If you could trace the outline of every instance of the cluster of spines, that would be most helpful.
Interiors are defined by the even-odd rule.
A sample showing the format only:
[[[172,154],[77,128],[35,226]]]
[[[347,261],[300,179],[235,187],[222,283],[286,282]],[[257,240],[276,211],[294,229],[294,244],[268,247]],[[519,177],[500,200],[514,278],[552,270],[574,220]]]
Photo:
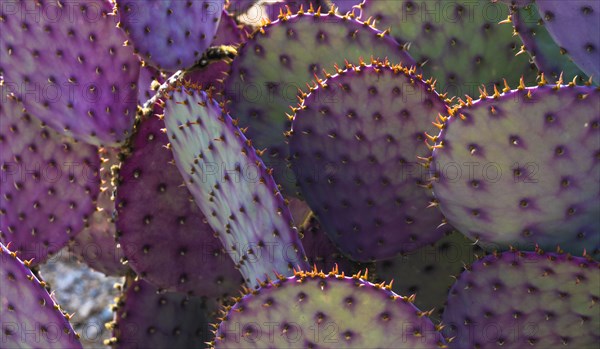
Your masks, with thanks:
[[[110,305],[110,310],[116,315],[117,310],[124,305],[125,298],[124,289],[124,285],[118,283],[113,286],[117,291],[121,292],[121,295],[116,297],[113,299],[114,303]],[[113,346],[113,347],[119,343],[119,338],[113,336],[104,340],[103,343],[106,346]],[[105,329],[109,331],[114,332],[118,327],[116,320],[112,320],[104,324]],[[131,275],[126,276],[131,278]]]

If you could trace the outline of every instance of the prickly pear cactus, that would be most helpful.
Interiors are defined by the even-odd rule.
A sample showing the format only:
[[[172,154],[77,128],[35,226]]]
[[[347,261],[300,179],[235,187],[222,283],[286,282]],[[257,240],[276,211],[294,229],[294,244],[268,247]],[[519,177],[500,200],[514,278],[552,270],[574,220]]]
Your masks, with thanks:
[[[129,39],[127,43],[133,45],[135,51],[141,58],[160,70],[173,71],[192,67],[201,57],[203,53],[209,46],[218,27],[224,4],[224,0],[198,0],[190,1],[168,0],[148,0],[144,1],[132,0],[116,0],[117,8],[120,18],[119,27],[123,29]]]
[[[85,221],[93,214],[100,186],[99,172],[100,162],[97,147],[74,141],[45,126],[12,97],[8,98],[3,96],[0,109],[0,187],[2,195],[0,199],[0,240],[4,243],[12,242],[14,250],[19,252],[23,259],[34,258],[33,265],[45,262],[50,254],[56,253],[84,228]]]
[[[449,336],[455,337],[449,348],[526,348],[596,348],[600,335],[600,263],[588,259],[564,254],[537,252],[508,252],[488,256],[472,264],[459,276],[448,297],[448,303],[443,316]]]
[[[285,140],[284,133],[290,130],[290,121],[287,115],[293,113],[289,108],[296,105],[298,90],[303,89],[313,80],[315,74],[322,75],[322,69],[331,70],[336,63],[342,67],[345,60],[355,64],[359,64],[359,57],[368,60],[372,57],[384,59],[388,58],[394,64],[403,63],[407,65],[415,63],[388,34],[377,30],[366,24],[348,16],[344,17],[332,13],[322,14],[311,9],[292,16],[285,14],[276,21],[266,25],[257,30],[239,50],[238,56],[233,62],[228,77],[225,82],[225,92],[230,101],[228,105],[233,116],[239,118],[241,127],[248,127],[248,135],[258,149],[266,149],[262,158],[267,165],[274,168],[274,177],[278,184],[282,186],[285,194],[292,195],[297,191],[295,177],[287,167],[286,158],[289,152]],[[343,55],[335,49],[341,42],[344,48]]]
[[[216,297],[224,293],[232,293],[240,287],[242,280],[231,259],[223,249],[206,219],[194,201],[191,194],[184,184],[184,180],[174,163],[172,152],[166,148],[168,141],[167,136],[163,131],[165,124],[159,117],[153,115],[144,119],[137,127],[124,160],[118,170],[116,198],[117,215],[116,219],[117,237],[129,266],[147,281],[161,289],[186,293],[199,296]]]
[[[316,270],[297,273],[291,278],[281,277],[273,282],[265,283],[261,289],[239,298],[234,306],[227,308],[222,320],[217,326],[216,339],[212,344],[214,349],[239,348],[319,348],[324,347],[347,348],[438,348],[445,347],[445,341],[438,329],[427,316],[428,312],[422,312],[413,305],[411,298],[402,297],[392,292],[389,285],[370,283],[361,279],[360,273],[351,277],[337,274],[337,269],[327,274]]]
[[[122,142],[129,134],[136,111],[137,93],[137,82],[140,66],[131,49],[122,45],[126,38],[115,26],[117,19],[112,13],[112,6],[108,0],[80,0],[76,1],[48,0],[28,0],[22,1],[6,0],[0,10],[0,29],[2,33],[2,44],[0,48],[0,73],[5,81],[1,97],[8,93],[14,93],[30,112],[51,128],[61,133],[95,145],[115,146]]]
[[[417,157],[427,157],[430,152],[425,143],[425,133],[434,133],[438,129],[432,124],[438,114],[447,112],[447,106],[443,98],[436,93],[430,81],[425,82],[410,69],[375,60],[371,65],[349,65],[323,81],[319,80],[308,94],[304,94],[294,116],[289,143],[292,168],[299,182],[302,194],[332,241],[351,259],[362,262],[386,259],[434,242],[444,235],[443,218],[438,209],[427,209],[433,199],[430,191],[425,188],[426,173],[417,161]]]
[[[5,348],[44,348],[73,349],[82,348],[77,335],[69,322],[71,315],[64,313],[45,288],[45,283],[37,278],[29,269],[30,261],[22,261],[16,254],[0,243],[0,280],[1,284],[0,291],[0,328],[2,332],[0,344]]]
[[[207,220],[243,275],[246,283],[251,287],[257,286],[259,281],[269,277],[273,278],[275,274],[290,275],[294,268],[307,268],[306,259],[297,231],[293,226],[291,215],[269,171],[258,157],[257,152],[232,119],[211,96],[210,92],[198,91],[194,86],[179,84],[165,95],[165,123],[176,164],[183,176],[186,184]]]
[[[48,257],[64,246],[92,268],[126,280],[107,328],[113,335],[105,343],[115,349],[168,348],[374,348],[591,348],[600,341],[599,291],[600,223],[600,89],[591,86],[600,68],[599,7],[596,0],[163,0],[0,0],[0,243],[12,242],[24,262],[0,247],[0,348],[79,348],[108,338],[96,325],[110,319],[109,304],[100,293],[115,282],[70,258],[68,268],[53,267]],[[79,345],[65,314],[34,276],[49,269],[62,270],[53,282],[64,308],[77,312],[76,325],[87,339]],[[90,273],[101,285],[91,288],[82,275]],[[558,254],[543,254],[539,248],[556,249]],[[345,277],[368,267],[371,273]]]
[[[558,245],[566,251],[581,255],[586,249],[590,252],[600,250],[600,201],[598,197],[600,190],[600,115],[598,111],[600,100],[600,89],[589,86],[571,86],[543,86],[527,88],[522,84],[518,89],[488,96],[484,93],[478,101],[469,100],[453,111],[440,134],[434,137],[436,144],[431,163],[433,188],[441,210],[450,223],[464,234],[490,248],[506,248],[510,245],[523,249],[531,249],[538,245],[542,248],[553,249]]]

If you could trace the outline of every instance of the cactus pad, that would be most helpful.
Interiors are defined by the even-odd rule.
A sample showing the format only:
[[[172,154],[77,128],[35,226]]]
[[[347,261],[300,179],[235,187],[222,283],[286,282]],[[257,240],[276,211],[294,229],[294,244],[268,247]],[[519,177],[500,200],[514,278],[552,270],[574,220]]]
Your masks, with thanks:
[[[485,93],[479,101],[468,100],[463,106],[453,111],[439,136],[434,138],[437,142],[431,165],[434,173],[433,188],[441,209],[450,224],[469,237],[482,243],[489,248],[505,248],[511,245],[520,249],[532,249],[537,243],[541,248],[554,249],[558,245],[568,252],[579,254],[600,250],[600,197],[600,88],[570,85],[561,87],[545,85],[529,89],[522,85],[516,90],[490,96]]]
[[[152,285],[142,280],[133,280],[128,277],[123,294],[117,299],[115,321],[109,325],[113,331],[113,337],[106,343],[117,349],[161,349],[165,348],[174,349],[201,349],[205,348],[204,342],[208,341],[211,337],[206,304],[200,297],[189,297],[180,293],[160,292]]]
[[[2,34],[2,44],[0,48],[0,73],[4,78],[4,89],[15,94],[18,99],[23,101],[25,108],[53,129],[76,139],[97,145],[113,146],[123,141],[129,134],[136,111],[137,93],[137,81],[140,67],[132,49],[123,46],[125,37],[115,26],[116,20],[109,2],[104,0],[63,1],[59,0],[4,1],[0,15],[0,30]]]
[[[420,309],[426,310],[435,309],[431,317],[435,319],[440,319],[449,290],[458,274],[462,271],[465,264],[469,264],[476,260],[476,253],[482,251],[478,246],[458,232],[453,232],[438,240],[435,244],[426,246],[391,260],[382,261],[375,264],[375,282],[381,282],[388,280],[394,280],[392,290],[399,294],[410,295],[415,294],[416,298],[414,304]]]
[[[0,187],[2,195],[0,199],[0,240],[4,243],[12,242],[14,250],[18,251],[24,259],[34,258],[34,264],[43,263],[49,255],[55,253],[67,244],[69,240],[84,228],[84,223],[94,212],[94,202],[99,192],[100,185],[99,172],[100,163],[97,149],[93,146],[79,143],[46,127],[38,120],[23,109],[21,104],[13,98],[3,98],[0,109]]]
[[[197,0],[191,1],[169,0],[149,0],[145,1],[129,0],[116,0],[117,6],[120,16],[119,26],[124,30],[139,56],[153,66],[161,70],[173,71],[190,68],[200,59],[203,53],[209,46],[218,27],[224,4],[224,0]]]
[[[479,86],[484,83],[489,87],[493,84],[500,84],[504,78],[510,83],[517,83],[522,75],[529,82],[535,81],[537,71],[528,61],[526,55],[515,56],[521,45],[518,38],[513,37],[512,28],[497,24],[508,16],[508,9],[502,4],[494,4],[489,1],[453,0],[366,0],[361,5],[361,20],[372,18],[374,25],[381,29],[391,28],[391,34],[400,44],[409,46],[409,53],[422,67],[423,73],[436,79],[439,91],[446,92],[451,96],[459,96],[476,93]]]
[[[165,102],[165,123],[177,165],[197,203],[224,246],[244,276],[246,282],[251,288],[267,276],[274,277],[274,272],[289,276],[294,268],[307,266],[297,231],[292,226],[292,217],[271,175],[241,131],[216,101],[204,91],[196,91],[193,86],[178,85],[172,88]]]
[[[116,223],[118,239],[129,265],[143,278],[162,289],[212,297],[217,297],[225,293],[231,293],[238,289],[242,283],[242,278],[229,257],[222,249],[206,219],[195,203],[189,191],[183,184],[184,180],[173,162],[173,153],[166,147],[168,143],[167,136],[161,130],[164,126],[164,122],[154,115],[141,122],[132,138],[130,153],[121,164],[118,176],[118,186],[116,196],[117,218]]]
[[[274,177],[277,183],[282,186],[284,194],[293,195],[296,191],[294,174],[287,168],[286,159],[288,151],[284,135],[291,127],[287,116],[292,105],[297,105],[297,89],[305,89],[307,84],[314,78],[314,74],[321,74],[323,69],[333,69],[334,64],[343,65],[345,60],[358,65],[360,57],[367,60],[372,57],[384,59],[388,58],[393,63],[413,64],[414,62],[391,37],[355,19],[332,14],[319,14],[313,10],[293,16],[283,15],[276,21],[261,28],[240,48],[238,56],[233,62],[229,76],[225,82],[225,90],[227,97],[233,102],[229,105],[232,115],[240,119],[240,127],[248,127],[248,135],[258,149],[266,149],[263,159],[267,165],[274,168]]]
[[[447,306],[442,317],[449,335],[456,338],[449,344],[449,348],[508,348],[512,349],[531,348],[596,348],[600,337],[600,264],[582,257],[573,257],[563,254],[538,252],[506,252],[499,255],[490,255],[474,263],[461,274],[450,292]]]
[[[214,345],[214,349],[239,348],[346,348],[436,348],[446,346],[443,337],[428,317],[411,304],[412,299],[399,296],[389,290],[389,285],[382,284],[374,285],[360,278],[360,274],[352,277],[337,275],[335,270],[328,274],[315,271],[298,272],[292,277],[279,279],[272,283],[264,284],[261,289],[242,298],[230,309],[218,326]]]
[[[422,80],[409,69],[377,61],[370,65],[356,66],[348,65],[345,70],[340,69],[337,74],[317,84],[303,99],[294,116],[290,142],[291,163],[303,195],[332,241],[350,258],[362,262],[387,259],[434,242],[443,236],[446,227],[439,227],[444,220],[439,210],[427,208],[432,200],[431,192],[423,187],[426,182],[426,173],[417,161],[417,157],[427,157],[430,153],[425,143],[425,134],[438,130],[432,123],[439,113],[446,113],[448,108],[443,98],[436,94],[431,83]]]
[[[584,73],[594,78],[600,78],[600,37],[598,34],[600,31],[600,2],[596,0],[586,0],[554,1],[547,0],[536,2],[540,16],[544,19],[545,25],[550,34],[561,48],[564,53],[568,54]]]
[[[45,283],[39,280],[29,269],[30,261],[23,262],[16,254],[0,243],[0,310],[1,348],[42,348],[73,349],[82,348],[77,335],[69,322],[70,315],[63,313],[60,308],[45,288]]]
[[[523,43],[521,50],[526,50],[532,58],[539,70],[544,73],[548,77],[552,77],[555,82],[562,76],[565,80],[570,81],[576,76],[582,79],[586,76],[575,64],[568,55],[562,54],[560,48],[554,41],[546,29],[534,3],[524,8],[516,8],[511,11],[511,22]]]

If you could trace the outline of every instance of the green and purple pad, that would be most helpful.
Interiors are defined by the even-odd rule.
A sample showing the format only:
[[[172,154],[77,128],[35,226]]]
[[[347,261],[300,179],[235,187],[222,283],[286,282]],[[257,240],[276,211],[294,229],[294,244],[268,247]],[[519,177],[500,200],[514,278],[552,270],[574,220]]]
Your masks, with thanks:
[[[355,348],[433,349],[446,347],[445,341],[438,329],[427,316],[427,312],[422,312],[411,303],[412,298],[398,296],[384,284],[372,284],[360,278],[360,273],[351,277],[346,277],[333,271],[327,274],[314,270],[296,272],[294,276],[287,278],[281,277],[273,282],[263,283],[262,288],[237,299],[235,306],[225,308],[226,312],[217,328],[215,341],[211,344],[213,349],[314,348],[334,348],[338,349]]]
[[[437,139],[431,164],[433,189],[441,210],[450,224],[488,250],[505,249],[511,246],[528,251],[536,246],[545,249],[554,249],[558,245],[568,252],[581,255],[585,250],[592,254],[600,252],[600,196],[600,88],[588,86],[543,86],[528,88],[522,86],[515,90],[468,102],[453,111]]]
[[[365,21],[370,18],[375,26],[382,30],[391,29],[391,34],[399,43],[408,47],[408,52],[417,62],[426,76],[437,80],[438,90],[450,97],[476,94],[480,86],[484,84],[490,89],[493,84],[501,85],[504,78],[511,84],[517,84],[522,75],[528,83],[534,83],[538,71],[525,55],[514,56],[520,51],[521,43],[514,35],[511,27],[497,24],[507,18],[509,11],[505,5],[494,3],[488,0],[367,0],[362,3],[360,18]]]
[[[464,267],[476,260],[477,254],[482,255],[483,251],[472,241],[455,231],[450,233],[431,245],[426,246],[391,260],[376,262],[374,269],[375,282],[393,281],[392,290],[398,294],[409,295],[416,295],[414,303],[419,309],[428,310],[435,309],[430,318],[440,320],[447,297],[448,291]]]

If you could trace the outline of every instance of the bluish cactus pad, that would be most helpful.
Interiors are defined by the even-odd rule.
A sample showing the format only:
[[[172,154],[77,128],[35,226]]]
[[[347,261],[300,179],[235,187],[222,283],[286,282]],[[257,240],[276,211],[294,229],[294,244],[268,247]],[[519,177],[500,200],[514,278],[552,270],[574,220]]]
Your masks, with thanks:
[[[129,44],[133,45],[135,51],[141,58],[160,70],[173,71],[192,67],[202,56],[203,52],[209,47],[218,27],[224,4],[224,0],[201,0],[189,1],[167,0],[116,0],[117,7],[120,18],[119,26],[123,29],[129,39]]]

